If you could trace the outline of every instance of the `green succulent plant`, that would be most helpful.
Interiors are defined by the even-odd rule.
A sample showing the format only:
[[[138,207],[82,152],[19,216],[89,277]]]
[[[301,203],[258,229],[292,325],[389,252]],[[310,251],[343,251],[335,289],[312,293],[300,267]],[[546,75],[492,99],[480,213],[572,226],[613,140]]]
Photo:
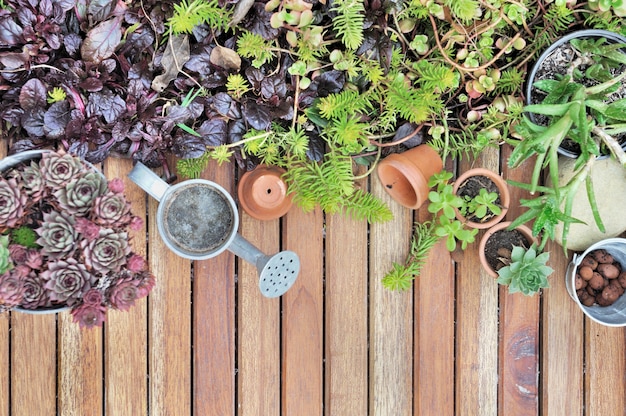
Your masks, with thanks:
[[[9,237],[5,235],[0,236],[0,275],[5,273],[13,267],[13,264],[10,258],[10,253],[8,249]]]
[[[521,292],[525,295],[531,296],[538,292],[541,288],[549,288],[548,276],[555,270],[545,264],[550,257],[548,252],[538,254],[536,247],[532,246],[528,249],[518,246],[514,246],[511,255],[511,264],[498,270],[499,277],[497,280],[498,284],[508,285],[509,293]]]

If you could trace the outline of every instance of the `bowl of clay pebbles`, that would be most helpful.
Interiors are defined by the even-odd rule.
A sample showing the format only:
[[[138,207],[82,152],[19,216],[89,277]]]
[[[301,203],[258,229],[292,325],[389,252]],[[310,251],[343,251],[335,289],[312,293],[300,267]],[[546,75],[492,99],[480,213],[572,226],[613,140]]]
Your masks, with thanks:
[[[609,326],[626,326],[626,239],[620,238],[609,238],[594,244],[580,254],[574,254],[572,261],[568,267],[566,278],[566,286],[570,295],[588,317],[601,324]]]

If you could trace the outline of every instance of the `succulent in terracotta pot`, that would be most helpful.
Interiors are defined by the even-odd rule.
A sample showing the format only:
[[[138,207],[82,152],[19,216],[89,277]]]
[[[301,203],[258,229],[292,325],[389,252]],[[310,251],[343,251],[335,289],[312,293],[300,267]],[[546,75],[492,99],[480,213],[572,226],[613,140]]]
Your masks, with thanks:
[[[510,228],[511,222],[508,221],[499,223],[488,229],[480,240],[478,252],[481,264],[487,273],[494,278],[498,278],[498,270],[510,264],[513,247],[516,246],[523,247],[527,249],[536,243],[536,238],[534,238],[530,229],[524,225],[520,225],[514,228]]]
[[[505,180],[499,175],[489,169],[481,168],[474,168],[465,172],[458,177],[453,186],[454,193],[463,199],[463,203],[460,207],[456,208],[456,215],[459,220],[463,221],[469,227],[481,229],[489,228],[502,220],[507,213],[510,202],[510,193]]]

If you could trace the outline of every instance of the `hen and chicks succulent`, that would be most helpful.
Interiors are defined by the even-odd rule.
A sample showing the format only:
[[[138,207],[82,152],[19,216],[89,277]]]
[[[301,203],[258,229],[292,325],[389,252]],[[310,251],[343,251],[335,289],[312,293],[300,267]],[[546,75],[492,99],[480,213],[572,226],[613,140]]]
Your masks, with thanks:
[[[147,296],[154,285],[154,277],[146,268],[146,259],[131,251],[128,230],[139,230],[143,225],[142,220],[131,213],[130,204],[123,195],[124,187],[120,179],[107,180],[79,158],[66,153],[50,151],[42,154],[41,159],[20,164],[5,171],[0,178],[0,312],[14,308],[33,309],[71,307],[74,320],[82,327],[100,326],[104,322],[107,308],[128,310],[137,299]]]

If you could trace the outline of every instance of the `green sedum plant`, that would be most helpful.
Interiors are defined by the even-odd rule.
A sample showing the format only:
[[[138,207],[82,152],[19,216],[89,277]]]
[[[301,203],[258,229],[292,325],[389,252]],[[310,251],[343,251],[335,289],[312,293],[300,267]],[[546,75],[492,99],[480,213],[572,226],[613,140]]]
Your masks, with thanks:
[[[497,283],[504,285],[508,285],[509,293],[521,292],[525,295],[531,296],[538,292],[540,289],[549,287],[548,277],[554,270],[545,264],[549,257],[549,253],[544,253],[538,254],[536,247],[532,246],[527,250],[519,246],[514,246],[512,251],[510,264],[498,270],[498,276]]]

